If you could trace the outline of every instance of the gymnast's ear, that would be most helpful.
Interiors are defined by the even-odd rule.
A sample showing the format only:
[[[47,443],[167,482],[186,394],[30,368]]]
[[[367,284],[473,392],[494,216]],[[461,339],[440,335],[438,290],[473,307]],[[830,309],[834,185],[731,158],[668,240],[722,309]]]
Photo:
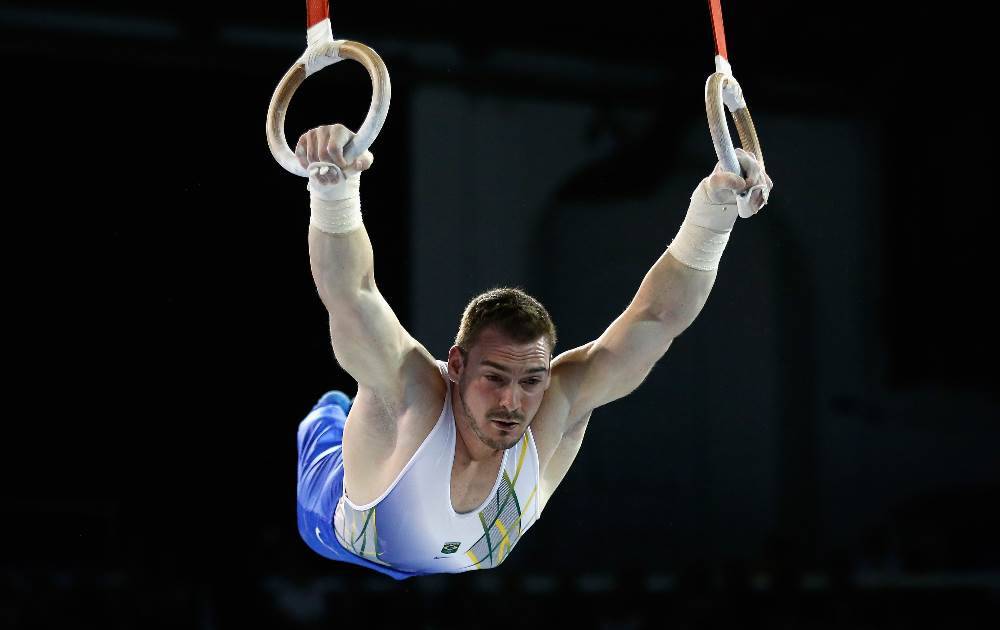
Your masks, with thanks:
[[[458,382],[465,367],[468,356],[463,349],[456,345],[450,348],[448,356],[448,365],[449,379],[453,382]]]

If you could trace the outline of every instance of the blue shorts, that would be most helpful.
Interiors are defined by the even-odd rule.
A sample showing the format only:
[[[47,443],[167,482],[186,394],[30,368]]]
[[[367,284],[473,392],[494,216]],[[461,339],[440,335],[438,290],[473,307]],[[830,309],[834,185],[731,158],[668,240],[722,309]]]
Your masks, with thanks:
[[[417,574],[398,571],[369,561],[350,553],[339,543],[333,528],[334,513],[343,492],[343,479],[344,473],[342,451],[343,431],[352,400],[340,391],[330,391],[324,395],[300,424],[298,430],[298,464],[297,505],[299,533],[308,546],[318,554],[331,559],[351,563],[372,569],[400,580]]]

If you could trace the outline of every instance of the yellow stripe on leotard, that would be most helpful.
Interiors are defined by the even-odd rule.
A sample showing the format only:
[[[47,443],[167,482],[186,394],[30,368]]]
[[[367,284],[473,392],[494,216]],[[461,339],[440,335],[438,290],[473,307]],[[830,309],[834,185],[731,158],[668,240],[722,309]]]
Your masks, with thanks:
[[[522,439],[522,447],[519,454],[514,477],[511,483],[512,487],[515,486],[523,465],[527,449],[528,443],[528,439]]]
[[[470,559],[473,563],[475,566],[476,564],[478,568],[479,561],[471,549],[467,550],[466,554]]]
[[[498,528],[502,535],[498,551],[497,565],[503,561],[505,553],[510,547],[510,541],[508,531],[498,517],[495,522],[496,527]]]

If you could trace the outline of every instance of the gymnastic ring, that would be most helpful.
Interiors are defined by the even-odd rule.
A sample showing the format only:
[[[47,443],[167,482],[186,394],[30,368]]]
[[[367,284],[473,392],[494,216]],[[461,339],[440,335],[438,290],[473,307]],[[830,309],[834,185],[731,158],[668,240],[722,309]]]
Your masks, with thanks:
[[[372,100],[366,118],[354,137],[344,146],[344,158],[349,163],[353,162],[371,146],[381,129],[387,116],[391,95],[391,86],[388,72],[382,60],[374,50],[362,44],[347,40],[327,41],[318,54],[326,59],[322,66],[334,64],[343,59],[351,59],[361,63],[368,71],[373,85]],[[266,129],[268,144],[276,161],[289,172],[307,178],[309,173],[301,165],[287,143],[284,131],[286,111],[295,92],[308,76],[306,56],[316,49],[310,48],[287,72],[279,83],[272,96],[268,111]]]
[[[733,173],[742,174],[742,169],[739,164],[731,138],[725,114],[725,107],[729,108],[738,132],[742,148],[746,151],[754,154],[763,170],[764,160],[753,122],[738,83],[729,72],[716,72],[709,77],[706,86],[705,99],[708,122],[716,154],[724,169]],[[723,95],[726,89],[736,93],[736,98],[727,103]]]

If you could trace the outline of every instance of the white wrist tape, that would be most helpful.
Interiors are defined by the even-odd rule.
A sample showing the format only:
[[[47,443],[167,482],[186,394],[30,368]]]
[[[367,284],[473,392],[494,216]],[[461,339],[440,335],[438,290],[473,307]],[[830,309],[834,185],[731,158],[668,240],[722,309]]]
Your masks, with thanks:
[[[730,236],[730,232],[718,232],[695,224],[687,217],[682,224],[677,234],[668,247],[668,251],[673,257],[686,266],[703,271],[712,271],[717,269],[723,252]]]
[[[329,187],[320,184],[310,177],[307,188],[310,192],[311,225],[324,232],[332,234],[341,234],[353,231],[362,226],[362,218],[360,200],[360,172],[348,172],[346,178],[342,175],[338,183]],[[328,166],[320,164],[311,164],[309,168]]]
[[[716,191],[716,199],[723,197],[723,201],[714,201],[708,192],[709,182],[707,177],[701,181],[691,197],[686,219],[696,225],[718,232],[727,232],[733,228],[738,216],[739,201],[737,196],[728,191]]]
[[[715,203],[709,198],[706,188],[707,179],[701,181],[694,192],[685,218],[676,236],[668,247],[669,254],[686,266],[704,271],[716,270],[737,217],[737,204]]]

